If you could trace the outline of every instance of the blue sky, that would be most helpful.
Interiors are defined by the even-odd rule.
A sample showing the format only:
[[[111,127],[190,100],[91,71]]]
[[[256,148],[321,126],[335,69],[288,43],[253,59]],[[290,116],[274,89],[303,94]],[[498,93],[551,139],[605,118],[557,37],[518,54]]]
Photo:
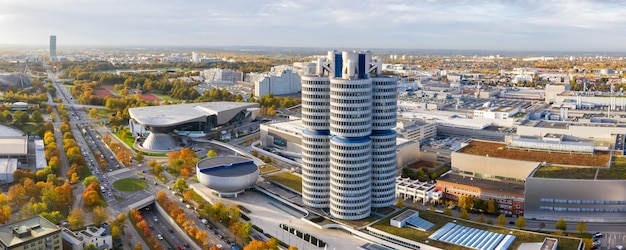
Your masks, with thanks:
[[[47,45],[49,35],[57,34],[58,47],[79,45],[138,46],[265,46],[288,47],[448,49],[607,51],[626,51],[626,7],[626,1],[612,0],[573,0],[569,1],[533,0],[466,0],[279,0],[275,1],[263,0],[0,0],[0,44],[23,45]]]

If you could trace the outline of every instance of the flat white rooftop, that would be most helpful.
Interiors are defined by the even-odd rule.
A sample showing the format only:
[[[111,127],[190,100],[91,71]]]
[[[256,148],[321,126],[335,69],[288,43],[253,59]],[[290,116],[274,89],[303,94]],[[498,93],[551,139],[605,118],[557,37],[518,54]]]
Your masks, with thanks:
[[[158,106],[141,107],[128,109],[130,116],[140,124],[149,125],[156,125],[164,127],[178,125],[185,122],[211,115],[218,115],[219,113],[233,110],[250,108],[254,107],[258,107],[258,103],[234,102],[206,102],[202,103],[197,103],[181,104]]]

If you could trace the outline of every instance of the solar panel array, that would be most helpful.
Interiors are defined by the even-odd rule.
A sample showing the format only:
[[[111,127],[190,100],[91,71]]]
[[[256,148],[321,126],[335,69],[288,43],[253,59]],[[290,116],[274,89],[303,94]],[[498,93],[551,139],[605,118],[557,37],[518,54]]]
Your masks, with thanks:
[[[483,250],[504,250],[508,249],[515,239],[515,236],[502,234],[460,225],[449,222],[434,233],[428,237],[431,239],[437,240],[463,246],[469,248]]]
[[[434,224],[421,218],[417,216],[413,216],[406,220],[406,223],[410,225],[411,226],[423,229],[423,230],[427,231],[434,226]]]

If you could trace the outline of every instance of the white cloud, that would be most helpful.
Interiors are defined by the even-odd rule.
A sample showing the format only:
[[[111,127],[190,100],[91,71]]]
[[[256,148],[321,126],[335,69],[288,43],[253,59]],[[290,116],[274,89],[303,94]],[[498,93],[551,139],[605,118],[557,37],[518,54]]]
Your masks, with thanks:
[[[585,1],[551,0],[353,0],[327,1],[305,0],[268,0],[210,1],[190,0],[173,1],[167,0],[33,0],[26,1],[0,0],[0,43],[46,43],[48,34],[59,34],[59,43],[111,45],[131,43],[141,45],[259,45],[292,46],[331,46],[437,48],[489,49],[494,48],[523,49],[551,49],[584,48],[588,50],[611,49],[626,51],[626,46],[620,43],[626,34],[613,31],[626,25],[626,4],[619,1],[589,0]],[[597,39],[584,39],[574,45],[570,42],[581,33],[594,35]]]

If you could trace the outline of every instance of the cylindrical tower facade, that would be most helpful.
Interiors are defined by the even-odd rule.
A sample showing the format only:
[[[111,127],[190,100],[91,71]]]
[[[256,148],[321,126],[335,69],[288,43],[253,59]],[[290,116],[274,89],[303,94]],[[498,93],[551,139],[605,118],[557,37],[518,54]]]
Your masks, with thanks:
[[[302,149],[301,154],[302,158],[302,200],[305,205],[316,208],[328,208],[329,204],[330,175],[329,174],[329,142],[330,138],[327,130],[325,131],[316,131],[304,130],[302,136]]]
[[[396,126],[397,114],[397,77],[372,77],[372,129],[373,131],[380,130],[391,130]]]
[[[302,126],[310,130],[316,130],[325,131],[329,130],[330,100],[329,96],[330,90],[330,81],[328,77],[308,76],[301,76],[302,91],[302,100],[301,104],[302,120]]]
[[[305,205],[316,208],[328,208],[329,204],[330,189],[329,164],[329,118],[330,100],[329,96],[330,88],[330,81],[328,77],[312,76],[304,76],[301,78],[302,90],[302,124],[305,129],[302,135],[302,198]]]
[[[371,136],[372,144],[372,207],[385,207],[393,205],[395,201],[395,193],[396,171],[397,162],[396,157],[396,132],[393,130],[388,130],[384,131],[374,131]]]
[[[308,75],[302,77],[302,124],[304,128],[302,139],[302,168],[303,202],[308,206],[318,208],[329,208],[332,216],[339,219],[356,220],[368,217],[372,207],[383,207],[392,205],[395,200],[396,146],[396,136],[395,131],[397,106],[396,101],[397,81],[396,77],[386,77],[381,75],[381,60],[372,61],[371,52],[344,52],[330,51],[326,59],[318,59],[316,67],[308,67]],[[312,76],[314,68],[316,76]]]
[[[338,219],[355,220],[366,218],[370,215],[371,207],[371,178],[372,171],[371,150],[372,142],[369,137],[365,137],[350,139],[345,139],[337,136],[333,136],[330,141],[330,211],[331,215]]]
[[[371,79],[357,79],[353,80],[335,78],[330,80],[330,130],[332,135],[338,136],[344,138],[356,138],[370,136],[372,128],[372,104],[371,100],[372,96]]]
[[[373,146],[372,159],[372,207],[384,207],[393,205],[395,200],[395,182],[397,161],[396,158],[396,134],[393,129],[396,125],[397,101],[397,77],[374,76],[372,80],[373,95],[372,100],[372,132],[371,137]]]

